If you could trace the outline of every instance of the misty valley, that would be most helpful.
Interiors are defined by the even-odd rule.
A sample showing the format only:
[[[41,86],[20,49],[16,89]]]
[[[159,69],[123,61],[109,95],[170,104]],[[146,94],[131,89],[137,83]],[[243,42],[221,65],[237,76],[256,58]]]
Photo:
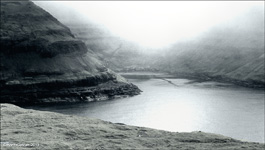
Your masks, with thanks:
[[[264,88],[265,83],[264,64],[264,2],[183,2],[179,1],[165,2],[139,2],[135,1],[119,2],[70,1],[66,2],[56,1],[1,1],[0,68],[1,132],[1,149],[17,149],[21,148],[32,149],[198,149],[243,149],[264,149],[264,115],[265,101]]]

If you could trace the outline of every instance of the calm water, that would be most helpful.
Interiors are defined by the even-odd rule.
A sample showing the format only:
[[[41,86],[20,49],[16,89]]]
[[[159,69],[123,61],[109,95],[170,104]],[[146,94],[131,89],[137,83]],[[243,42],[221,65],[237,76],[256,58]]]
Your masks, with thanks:
[[[213,82],[195,83],[190,80],[184,79],[168,79],[168,81],[157,79],[150,79],[140,80],[134,79],[130,81],[137,85],[143,91],[141,95],[133,97],[113,100],[88,103],[83,103],[67,105],[59,105],[39,106],[29,107],[34,109],[51,111],[74,115],[84,116],[92,118],[97,118],[117,123],[117,122],[132,125],[142,126],[171,131],[182,132],[201,131],[215,133],[246,141],[260,142],[264,143],[264,91],[245,88],[232,85]]]

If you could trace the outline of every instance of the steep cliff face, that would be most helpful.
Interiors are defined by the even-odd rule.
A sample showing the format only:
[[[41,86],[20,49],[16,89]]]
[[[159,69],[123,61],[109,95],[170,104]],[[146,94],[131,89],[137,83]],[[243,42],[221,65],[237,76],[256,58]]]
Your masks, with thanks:
[[[101,95],[110,96],[117,95],[132,95],[139,94],[139,89],[131,84],[127,83],[125,79],[119,76],[107,68],[96,58],[94,53],[86,47],[84,43],[76,39],[69,29],[48,13],[30,1],[12,2],[1,2],[1,31],[0,35],[1,43],[1,52],[0,50],[1,63],[0,67],[1,73],[1,102],[33,102],[80,101],[93,100]],[[100,86],[106,89],[96,88]],[[106,83],[106,86],[101,85]]]

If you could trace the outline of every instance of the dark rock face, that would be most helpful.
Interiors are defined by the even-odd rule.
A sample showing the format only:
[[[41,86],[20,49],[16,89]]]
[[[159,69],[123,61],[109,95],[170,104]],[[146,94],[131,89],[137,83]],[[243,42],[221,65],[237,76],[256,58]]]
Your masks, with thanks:
[[[74,37],[68,28],[59,22],[53,17],[48,13],[35,5],[31,2],[1,2],[1,52],[9,54],[20,52],[36,52],[40,54],[44,53],[48,53],[52,51],[50,48],[56,49],[57,53],[66,52],[64,49],[58,49],[61,42],[66,41],[70,41],[72,46],[79,44],[80,46],[80,42],[76,41]],[[81,50],[76,48],[71,51]]]
[[[13,102],[11,103],[28,102],[32,103],[39,102],[76,101],[89,99],[89,101],[98,96],[103,95],[111,98],[114,94],[125,95],[134,95],[139,94],[140,90],[135,86],[129,83],[124,79],[107,68],[97,59],[92,51],[88,49],[84,43],[76,39],[67,27],[62,24],[56,19],[48,13],[30,1],[12,2],[1,2],[1,26],[0,41],[1,47],[0,56],[1,60],[0,69],[0,80],[1,102]],[[105,88],[108,88],[107,93]]]

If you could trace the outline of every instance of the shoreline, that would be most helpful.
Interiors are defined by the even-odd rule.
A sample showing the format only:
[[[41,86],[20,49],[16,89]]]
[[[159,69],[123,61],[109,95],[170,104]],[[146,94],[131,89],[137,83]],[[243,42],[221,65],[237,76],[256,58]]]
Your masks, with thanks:
[[[219,75],[217,76],[212,76],[205,74],[184,73],[178,73],[158,72],[145,72],[139,71],[141,72],[119,72],[117,73],[124,77],[130,79],[147,79],[154,78],[161,79],[170,78],[179,79],[177,78],[190,79],[195,81],[193,82],[203,82],[212,81],[216,82],[233,84],[239,86],[255,89],[259,89],[264,90],[265,88],[265,83],[261,81],[257,82],[259,81],[247,80],[242,80],[234,79]],[[139,73],[140,74],[135,74],[135,73]]]
[[[245,150],[252,149],[256,149],[260,150],[264,149],[264,143],[248,142],[237,140],[231,138],[216,134],[200,132],[171,132],[142,127],[131,126],[120,123],[113,123],[96,119],[61,114],[52,112],[31,110],[32,109],[24,109],[11,104],[1,104],[1,149],[18,149],[22,147],[15,146],[14,144],[31,144],[23,148],[30,149],[72,149],[70,148],[78,149],[195,149],[199,150],[204,149],[240,149]],[[13,144],[12,146],[8,146],[3,144]]]
[[[1,103],[24,104],[32,104],[55,103],[60,103],[67,102],[71,103],[76,102],[88,102],[106,100],[127,96],[131,96],[138,95],[142,92],[138,87],[131,83],[118,81],[114,78],[107,78],[103,80],[100,78],[86,78],[81,80],[72,80],[47,82],[28,84],[22,83],[18,84],[6,85],[8,84],[0,86],[1,92]]]

